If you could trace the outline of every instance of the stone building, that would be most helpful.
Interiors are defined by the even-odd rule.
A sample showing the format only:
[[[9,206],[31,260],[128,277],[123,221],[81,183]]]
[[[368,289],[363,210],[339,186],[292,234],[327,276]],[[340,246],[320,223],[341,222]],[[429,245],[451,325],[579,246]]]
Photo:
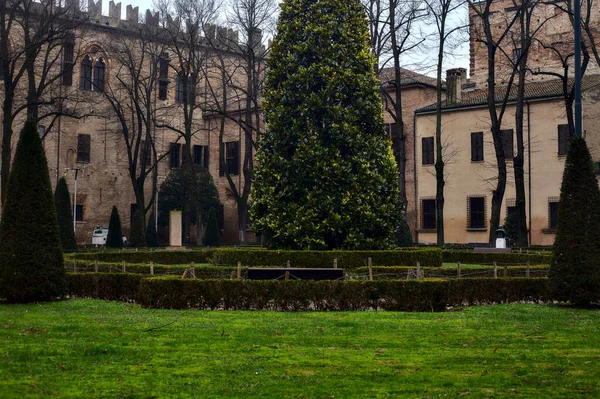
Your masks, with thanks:
[[[444,223],[445,241],[452,243],[484,244],[488,242],[490,225],[491,199],[497,177],[497,166],[491,133],[487,103],[487,89],[477,89],[459,94],[458,100],[454,102],[444,102],[442,116],[444,151],[446,157]],[[553,245],[556,228],[561,181],[569,140],[563,95],[562,80],[533,81],[526,85],[524,119],[525,183],[529,239],[530,245]],[[436,243],[436,213],[435,206],[436,184],[432,143],[435,139],[435,103],[416,110],[415,142],[419,143],[415,163],[417,182],[414,201],[417,205],[414,222],[418,227],[418,241],[422,243]],[[590,75],[583,78],[583,130],[600,175],[600,133],[597,128],[600,123],[600,75]],[[502,125],[504,150],[507,158],[508,181],[501,213],[501,224],[508,215],[515,210],[515,191],[512,158],[516,153],[515,122],[515,90],[510,95]],[[498,92],[503,96],[507,87],[497,87]]]
[[[65,176],[72,195],[77,177],[76,216],[76,236],[79,244],[90,244],[92,232],[96,225],[107,226],[112,206],[118,207],[125,235],[129,237],[129,228],[137,207],[129,171],[131,164],[121,124],[104,92],[115,90],[124,75],[124,66],[120,61],[116,44],[144,28],[160,30],[158,15],[146,10],[146,18],[140,19],[138,7],[127,6],[125,20],[121,14],[121,3],[110,2],[108,16],[101,15],[102,1],[89,0],[84,22],[62,45],[60,67],[65,73],[50,90],[63,98],[62,109],[78,117],[61,116],[48,127],[49,121],[41,119],[40,130],[49,165],[51,180],[54,187],[60,177]],[[217,186],[222,204],[219,217],[223,243],[237,243],[239,239],[237,224],[237,204],[231,200],[232,187],[223,172],[226,167],[234,187],[243,184],[243,150],[245,141],[238,124],[229,121],[225,124],[223,138],[219,137],[221,119],[203,117],[201,109],[205,103],[216,100],[207,98],[207,74],[198,84],[193,94],[198,107],[192,121],[194,133],[191,138],[190,151],[194,163],[208,168]],[[162,159],[145,181],[144,194],[148,205],[153,194],[154,182],[160,185],[172,170],[180,168],[184,160],[183,139],[176,129],[183,129],[182,102],[187,92],[176,70],[176,65],[172,61],[170,65],[160,66],[150,109],[157,121],[150,129],[156,151],[149,150],[148,158],[156,157]],[[205,31],[214,35],[224,34],[230,40],[237,42],[237,32],[218,27]],[[13,150],[15,149],[23,119],[14,122]],[[225,59],[231,60],[235,55],[223,50]],[[161,52],[158,56],[168,62],[169,54]],[[250,243],[256,240],[251,232],[247,238]],[[207,46],[207,55],[215,49]],[[210,56],[206,56],[206,65],[210,65]],[[193,243],[195,229],[191,230]],[[253,38],[260,43],[261,37]]]
[[[531,71],[528,75],[528,81],[557,79],[544,73],[564,74],[563,59],[570,65],[569,75],[573,73],[573,54],[573,28],[569,15],[565,10],[566,3],[558,1],[531,1],[532,10],[530,29],[532,41],[527,60],[528,67]],[[521,52],[519,20],[515,20],[517,5],[513,0],[494,0],[490,7],[490,21],[492,28],[493,40],[500,43],[496,58],[496,85],[506,85]],[[478,88],[487,88],[488,55],[482,21],[474,8],[485,7],[485,1],[469,6],[470,82]],[[589,25],[595,34],[594,41],[600,46],[600,38],[597,34],[597,28],[600,24],[600,6],[595,2],[588,2],[591,7]],[[586,74],[599,74],[600,70],[596,62],[590,62]],[[583,2],[582,15],[585,21],[587,2]],[[590,38],[583,32],[584,39],[589,42]],[[593,60],[593,54],[589,54]]]

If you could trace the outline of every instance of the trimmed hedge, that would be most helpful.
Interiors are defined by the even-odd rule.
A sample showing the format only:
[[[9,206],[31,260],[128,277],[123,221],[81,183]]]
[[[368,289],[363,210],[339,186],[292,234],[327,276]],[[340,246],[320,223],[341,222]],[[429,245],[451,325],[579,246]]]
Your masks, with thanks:
[[[101,262],[111,262],[116,263],[124,260],[127,263],[145,263],[154,262],[157,264],[171,265],[195,263],[208,263],[208,259],[212,254],[212,250],[205,250],[199,251],[196,250],[192,251],[136,251],[94,252],[81,253],[65,256],[66,260],[71,262],[75,259],[80,260],[97,260]]]
[[[367,258],[371,256],[373,265],[386,266],[403,265],[414,266],[418,260],[422,266],[440,267],[442,263],[442,251],[436,247],[432,249],[415,249],[380,251],[296,251],[292,250],[268,251],[250,251],[243,249],[219,249],[214,251],[210,259],[210,263],[218,265],[234,265],[237,261],[241,261],[242,265],[250,267],[261,266],[285,266],[288,259],[293,267],[333,267],[334,258],[338,258],[338,267],[345,269],[351,269],[367,265]]]
[[[211,266],[201,265],[195,265],[195,274],[196,278],[205,279],[211,279],[230,278],[232,272],[236,272],[238,268],[232,267]],[[154,272],[156,276],[165,275],[169,275],[180,276],[191,266],[187,265],[160,265],[154,264]],[[146,275],[150,275],[150,268],[149,264],[126,264],[126,273]],[[122,267],[121,263],[98,263],[98,273],[122,273]],[[77,273],[95,273],[95,265],[94,261],[78,261],[77,266]],[[73,272],[73,267],[72,263],[66,263],[65,266],[68,272]],[[243,277],[246,277],[246,272],[247,268],[242,268]]]
[[[333,267],[333,259],[338,258],[338,267],[348,269],[366,266],[367,258],[372,257],[373,265],[386,266],[402,265],[415,266],[418,260],[422,266],[440,267],[442,263],[442,251],[438,248],[379,251],[276,251],[252,248],[220,248],[198,251],[137,251],[82,253],[65,257],[66,261],[79,260],[97,260],[101,262],[120,262],[124,260],[128,263],[147,263],[152,261],[156,264],[171,265],[195,263],[211,263],[215,265],[235,266],[239,260],[245,267],[266,266],[284,266],[289,259],[292,267]]]
[[[388,279],[407,279],[407,273],[411,272],[410,278],[416,278],[416,268],[403,266],[376,266],[372,268],[375,280]],[[457,277],[457,268],[439,268],[425,267],[420,269],[425,278],[434,278]],[[488,278],[493,277],[493,268],[489,267],[469,267],[461,269],[461,277],[476,278]],[[534,266],[530,266],[530,277],[547,277],[549,269],[548,265],[538,265]],[[507,272],[507,277],[526,277],[526,266],[508,266]],[[367,267],[362,267],[353,270],[351,274],[364,275],[368,275],[369,271]],[[498,267],[497,272],[498,277],[504,277],[504,267]]]
[[[137,295],[137,301],[141,306],[150,308],[191,309],[264,310],[295,311],[383,310],[392,311],[443,311],[448,306],[457,306],[490,303],[500,303],[520,301],[548,301],[546,291],[547,279],[479,279],[388,281],[310,281],[294,280],[286,281],[186,280],[171,278],[148,278],[142,280]]]
[[[67,276],[69,291],[69,295],[73,297],[89,298],[109,300],[130,301],[135,300],[140,283],[144,279],[143,275],[126,273],[86,273],[84,274],[70,273]]]
[[[448,250],[443,250],[443,262],[450,263],[460,262],[467,264],[492,264],[496,261],[498,265],[505,265],[526,264],[528,261],[531,265],[538,264],[550,264],[551,257],[551,253],[525,254],[527,253],[493,253],[468,251]]]

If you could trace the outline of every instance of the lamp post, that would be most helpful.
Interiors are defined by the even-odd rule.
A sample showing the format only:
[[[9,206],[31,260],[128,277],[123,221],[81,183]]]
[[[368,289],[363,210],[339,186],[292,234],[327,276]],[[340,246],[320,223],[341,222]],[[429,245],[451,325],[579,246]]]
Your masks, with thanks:
[[[580,0],[574,0],[574,45],[575,89],[575,116],[574,120],[576,137],[582,137],[582,106],[581,99],[582,95],[581,82],[581,9]]]
[[[75,235],[76,235],[76,215],[77,195],[77,184],[79,168],[67,168],[64,170],[69,171],[73,171],[75,172],[74,177],[74,185],[73,204],[73,227]]]

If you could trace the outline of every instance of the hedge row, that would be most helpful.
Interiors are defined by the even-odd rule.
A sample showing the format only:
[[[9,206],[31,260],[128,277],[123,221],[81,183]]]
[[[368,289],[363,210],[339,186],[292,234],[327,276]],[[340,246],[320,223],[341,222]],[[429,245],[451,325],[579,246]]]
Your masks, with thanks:
[[[154,262],[158,264],[172,265],[177,264],[188,264],[192,262],[199,263],[208,263],[208,259],[214,250],[173,251],[134,251],[112,252],[89,252],[64,255],[66,260],[71,262],[75,259],[80,260],[97,260],[103,262],[122,262],[123,260],[127,263],[143,263]]]
[[[71,296],[97,299],[127,301],[131,301],[136,299],[137,292],[141,282],[145,277],[139,274],[121,273],[87,273],[83,274],[73,273],[67,273],[69,288],[69,293]]]
[[[289,311],[312,310],[320,311],[347,310],[432,311],[442,311],[448,306],[455,306],[522,301],[547,301],[546,284],[547,280],[538,278],[425,280],[335,281],[312,281],[292,280],[283,282],[270,280],[260,281],[182,279],[174,277],[149,278],[134,274],[108,273],[68,274],[70,296],[125,301],[134,300],[147,308],[270,310]]]
[[[219,265],[232,265],[239,261],[245,266],[284,266],[289,259],[292,267],[333,267],[334,259],[337,259],[338,267],[345,269],[350,269],[367,265],[367,258],[371,257],[374,265],[386,266],[401,265],[416,265],[417,261],[424,266],[438,267],[442,265],[442,251],[437,248],[432,249],[416,249],[381,251],[293,251],[289,250],[275,251],[248,251],[240,249],[215,250],[210,260],[211,263]]]
[[[443,262],[448,263],[454,263],[459,262],[467,264],[492,264],[496,261],[498,265],[511,265],[520,264],[525,265],[528,261],[531,265],[538,264],[550,264],[551,258],[551,253],[525,254],[527,253],[493,253],[468,251],[448,250],[443,250]]]
[[[137,302],[147,308],[255,310],[300,311],[381,310],[394,311],[443,311],[448,306],[455,306],[522,301],[547,301],[546,279],[468,279],[421,281],[417,280],[403,281],[312,281],[292,280],[285,282],[275,281],[197,280],[185,280],[169,278],[151,278],[142,280],[137,296]]]
[[[416,278],[416,268],[412,267],[396,266],[389,267],[383,266],[377,266],[372,268],[373,274],[375,280],[386,279],[405,279]],[[457,268],[440,268],[424,267],[420,269],[424,278],[436,278],[457,277]],[[461,277],[480,278],[489,278],[494,276],[492,267],[470,267],[461,269]],[[525,266],[507,266],[507,277],[527,277],[527,272]],[[549,269],[547,265],[530,266],[530,277],[547,277]],[[367,267],[362,267],[353,270],[349,275],[368,275],[369,271]],[[504,277],[504,267],[498,267],[497,272],[498,277]]]
[[[237,267],[208,266],[206,265],[196,265],[194,270],[196,278],[205,279],[211,279],[230,278],[231,274],[237,271]],[[181,276],[191,265],[162,265],[154,264],[154,274],[158,276],[165,275],[170,275]],[[151,271],[150,265],[148,263],[144,264],[126,264],[126,273],[140,274],[145,275],[150,275]],[[98,262],[98,273],[122,273],[122,263],[110,263]],[[77,261],[76,273],[94,273],[96,269],[95,261]],[[67,262],[65,266],[68,272],[74,272],[72,263]],[[246,268],[242,268],[245,277],[246,273]]]
[[[348,269],[357,267],[366,266],[368,257],[372,257],[373,265],[388,266],[398,265],[415,266],[418,260],[422,266],[440,267],[442,263],[442,250],[435,248],[383,251],[277,251],[243,248],[221,248],[202,251],[165,251],[113,252],[84,253],[66,256],[67,263],[76,260],[97,260],[103,262],[119,262],[123,260],[128,263],[147,263],[151,261],[157,264],[167,265],[197,263],[211,263],[215,265],[225,265],[234,266],[240,260],[242,265],[250,267],[259,266],[284,266],[289,259],[292,267],[333,267],[334,258],[338,258],[338,267]]]

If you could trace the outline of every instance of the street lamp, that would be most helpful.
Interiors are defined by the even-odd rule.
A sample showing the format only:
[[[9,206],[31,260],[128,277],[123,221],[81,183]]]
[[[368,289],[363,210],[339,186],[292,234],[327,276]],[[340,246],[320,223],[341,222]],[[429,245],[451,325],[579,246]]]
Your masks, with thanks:
[[[574,0],[574,38],[575,44],[574,48],[575,86],[575,121],[575,133],[576,137],[582,137],[582,105],[581,100],[582,96],[581,81],[581,9],[580,0]]]
[[[78,176],[79,168],[66,168],[65,171],[73,171],[75,172],[74,177],[74,184],[73,205],[73,227],[75,235],[76,235],[76,215],[77,195],[77,180]]]

